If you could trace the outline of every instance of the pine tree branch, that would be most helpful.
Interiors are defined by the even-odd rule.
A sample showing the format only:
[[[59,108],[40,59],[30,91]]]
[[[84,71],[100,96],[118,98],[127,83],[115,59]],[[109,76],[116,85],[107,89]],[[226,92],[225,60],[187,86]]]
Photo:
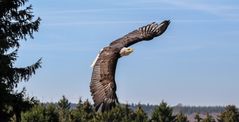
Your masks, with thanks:
[[[19,81],[25,80],[23,81],[28,81],[33,74],[35,74],[36,70],[36,69],[41,68],[41,62],[42,64],[41,60],[43,59],[39,59],[37,62],[30,66],[23,68],[14,68],[15,72],[14,76],[15,78],[13,79],[17,79],[17,81],[21,80]]]

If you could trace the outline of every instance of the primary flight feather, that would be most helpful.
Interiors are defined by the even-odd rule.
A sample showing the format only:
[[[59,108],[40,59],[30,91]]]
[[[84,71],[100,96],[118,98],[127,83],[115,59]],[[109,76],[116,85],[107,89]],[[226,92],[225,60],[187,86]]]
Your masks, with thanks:
[[[126,56],[133,52],[133,48],[128,47],[138,42],[143,41],[143,40],[148,41],[164,33],[170,23],[170,20],[166,20],[159,24],[154,22],[131,32],[121,38],[118,39],[109,44],[109,46],[103,48],[97,56],[95,60],[92,64],[93,69],[90,86],[91,95],[92,95],[96,111],[102,111],[109,110],[114,106],[119,103],[117,98],[116,91],[115,73],[117,62],[120,57]]]

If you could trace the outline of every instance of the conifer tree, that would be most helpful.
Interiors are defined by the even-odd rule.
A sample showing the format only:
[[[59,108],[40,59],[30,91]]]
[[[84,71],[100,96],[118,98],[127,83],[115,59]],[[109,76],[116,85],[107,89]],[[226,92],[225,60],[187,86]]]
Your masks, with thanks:
[[[63,95],[62,97],[63,98],[58,101],[58,106],[60,110],[69,110],[70,108],[70,104],[67,98]]]
[[[77,110],[81,110],[83,106],[82,99],[80,98],[77,104],[76,108]]]
[[[136,109],[135,112],[135,121],[138,122],[146,122],[148,118],[147,115],[142,108],[140,104],[138,104]]]
[[[200,122],[202,119],[199,114],[200,113],[196,113],[194,118],[195,120],[195,122]]]
[[[151,119],[153,122],[175,122],[175,116],[173,114],[173,109],[169,106],[168,106],[166,102],[162,101],[159,106],[156,107],[153,112]]]
[[[176,115],[176,122],[190,122],[187,120],[187,116],[185,115],[181,112],[180,113]]]
[[[59,117],[58,112],[55,105],[53,104],[46,105],[42,104],[37,104],[29,110],[25,112],[24,111],[21,115],[22,117],[21,122],[59,122]]]
[[[88,121],[93,118],[94,112],[93,106],[91,104],[88,99],[83,103],[82,110],[83,108],[83,112],[82,113],[84,121]]]
[[[218,121],[221,122],[239,122],[239,113],[237,108],[235,107],[237,106],[232,105],[228,105],[227,107],[226,105],[225,111],[221,113],[221,115],[219,117]]]
[[[32,109],[23,113],[22,114],[21,122],[40,122],[47,121],[46,118],[45,109],[43,105],[39,104],[40,105],[35,105],[35,106],[31,108]]]
[[[14,88],[16,88],[19,82],[24,81],[28,81],[33,74],[35,74],[36,69],[41,68],[41,58],[35,63],[29,66],[23,67],[16,67],[14,64],[17,58],[17,53],[20,46],[20,40],[27,40],[27,37],[33,38],[33,33],[38,31],[39,26],[40,22],[40,18],[34,18],[32,10],[32,6],[24,6],[28,0],[0,0],[0,99],[0,121],[8,121],[10,117],[15,116],[17,122],[21,120],[20,116],[20,112],[30,108],[31,104],[31,101],[26,101],[25,94],[24,90],[20,91],[15,91]],[[22,107],[26,105],[26,108]]]
[[[206,115],[206,118],[203,119],[202,122],[215,122],[214,118],[210,115],[209,114],[208,112]]]
[[[102,122],[141,122],[139,121],[135,121],[136,119],[136,114],[131,110],[130,110],[128,105],[117,105],[110,110],[111,111],[97,112],[94,116],[94,120],[92,121],[96,122],[94,121],[99,122],[97,121]]]
[[[46,120],[49,122],[58,122],[59,120],[59,116],[57,108],[55,104],[51,103],[49,105],[45,106],[46,111],[45,112]]]
[[[76,109],[73,109],[71,112],[71,120],[74,122],[79,122],[83,121],[84,112],[83,109],[83,104],[81,98],[80,98],[76,106]]]
[[[59,100],[57,104],[58,104],[58,107],[59,111],[58,109],[59,113],[59,121],[62,122],[66,122],[70,120],[70,110],[69,112],[70,108],[70,104],[67,98],[66,98],[63,94],[62,99]]]
[[[92,105],[91,104],[88,99],[86,101],[82,102],[81,98],[80,98],[77,104],[76,109],[71,110],[71,120],[75,122],[88,122],[92,120],[93,121],[95,113],[95,112]]]
[[[129,122],[135,120],[136,116],[136,114],[130,109],[128,104],[124,104],[126,105],[123,105],[122,110],[124,111],[122,111],[124,114],[123,121],[125,122]]]

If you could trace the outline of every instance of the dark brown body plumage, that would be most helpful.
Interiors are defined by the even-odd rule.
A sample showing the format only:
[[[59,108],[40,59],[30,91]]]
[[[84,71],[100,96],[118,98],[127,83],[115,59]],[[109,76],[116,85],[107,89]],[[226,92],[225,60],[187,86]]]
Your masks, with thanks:
[[[150,40],[162,34],[167,28],[170,22],[171,21],[163,21],[161,24],[153,23],[142,27],[126,35],[121,38],[114,41],[108,46],[104,48],[103,49],[99,55],[99,56],[93,68],[93,70],[90,87],[94,102],[96,111],[102,111],[111,109],[111,108],[117,104],[118,104],[118,99],[116,93],[115,71],[118,59],[121,57],[119,53],[122,48],[124,47],[128,47],[138,42],[145,40]]]

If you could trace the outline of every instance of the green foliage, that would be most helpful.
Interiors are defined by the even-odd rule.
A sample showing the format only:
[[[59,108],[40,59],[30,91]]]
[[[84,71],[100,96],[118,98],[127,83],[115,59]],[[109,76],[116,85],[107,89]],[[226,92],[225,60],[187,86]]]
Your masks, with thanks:
[[[221,122],[239,122],[239,113],[237,108],[235,107],[237,106],[232,105],[228,105],[227,107],[226,105],[225,111],[221,113],[221,115],[219,117],[218,121]]]
[[[168,106],[166,102],[162,101],[159,106],[154,109],[151,119],[153,122],[175,122],[175,116],[173,116],[173,109],[169,106]]]
[[[202,119],[199,114],[200,113],[196,113],[194,118],[195,120],[195,122],[200,122]]]
[[[89,113],[93,112],[93,108],[89,101],[87,99],[83,104],[83,111],[89,114]]]
[[[80,98],[76,106],[72,107],[67,98],[64,95],[57,103],[53,104],[54,103],[48,104],[50,103],[44,104],[37,104],[32,108],[26,112],[22,112],[21,117],[22,117],[21,121],[24,122],[190,122],[187,120],[187,116],[182,113],[178,113],[175,117],[173,114],[172,109],[166,102],[161,102],[160,105],[155,108],[152,114],[151,118],[148,117],[143,108],[141,104],[138,104],[134,110],[132,110],[132,106],[127,105],[118,105],[112,108],[111,110],[103,112],[95,112],[92,104],[87,100],[83,102]],[[219,116],[219,122],[239,122],[238,119],[239,114],[238,110],[235,106],[231,106],[231,105],[226,107],[225,111]],[[198,113],[196,113],[194,118],[196,122],[215,122],[215,120],[212,116],[207,113],[206,117],[203,120]]]
[[[214,118],[210,115],[209,114],[208,112],[206,115],[206,118],[203,119],[202,122],[215,122]]]
[[[135,121],[140,122],[146,122],[148,117],[147,116],[147,115],[142,108],[140,104],[139,103],[135,111]]]
[[[71,120],[74,122],[86,122],[91,121],[94,116],[95,112],[94,113],[93,107],[87,99],[83,104],[80,98],[75,110],[72,110],[71,115]]]
[[[66,122],[70,121],[70,104],[68,100],[64,95],[61,100],[60,98],[60,101],[58,102],[58,106],[57,106],[59,110],[59,115],[60,119],[59,117],[60,122]]]
[[[113,108],[109,111],[107,111],[100,113],[101,112],[97,113],[96,114],[95,119],[97,120],[95,121],[108,122],[115,122],[122,121],[123,117],[124,117],[124,113],[121,107],[119,106],[117,106]]]
[[[45,110],[45,108],[41,105],[37,105],[35,106],[31,109],[32,110],[26,112],[22,114],[22,122],[33,122],[46,121]]]
[[[22,120],[20,121],[25,122],[57,122],[59,121],[58,117],[59,118],[57,110],[55,105],[51,104],[46,106],[42,104],[38,105],[35,105],[31,110],[21,114],[22,118]]]
[[[126,104],[121,106],[123,110],[124,116],[123,121],[126,122],[131,122],[136,120],[137,118],[136,110],[135,112],[130,109],[128,104]],[[144,113],[143,111],[142,113]]]
[[[81,99],[79,99],[79,102],[77,104],[76,109],[72,110],[71,113],[71,117],[72,121],[76,122],[80,122],[84,121],[83,115],[84,117],[83,112],[83,104]]]
[[[26,99],[25,94],[25,89],[19,92],[14,90],[17,86],[19,82],[24,81],[28,81],[33,74],[35,74],[35,70],[41,67],[41,58],[35,63],[29,66],[24,67],[20,68],[14,66],[14,64],[17,59],[17,53],[20,46],[19,41],[23,39],[27,40],[27,37],[33,38],[33,33],[38,31],[39,26],[40,22],[40,18],[36,18],[34,21],[34,16],[32,10],[32,5],[25,7],[24,4],[29,0],[1,0],[0,3],[0,99],[0,121],[9,121],[10,117],[15,116],[17,122],[20,121],[20,113],[30,108],[32,102],[30,97]]]
[[[180,113],[176,115],[176,119],[175,122],[190,122],[187,120],[187,116],[180,112]]]
[[[52,104],[50,104],[46,106],[46,113],[45,114],[47,117],[48,122],[55,122],[59,121],[59,116],[58,111],[56,105]]]
[[[138,121],[136,113],[134,113],[131,109],[130,110],[128,105],[122,105],[124,106],[117,105],[116,107],[112,108],[112,110],[101,113],[97,113],[96,112],[94,121],[107,122],[141,122],[139,121]],[[146,119],[147,121],[147,116]]]
[[[61,110],[69,110],[70,108],[70,104],[67,98],[66,98],[63,94],[62,99],[60,99],[60,101],[58,103],[58,108]]]

